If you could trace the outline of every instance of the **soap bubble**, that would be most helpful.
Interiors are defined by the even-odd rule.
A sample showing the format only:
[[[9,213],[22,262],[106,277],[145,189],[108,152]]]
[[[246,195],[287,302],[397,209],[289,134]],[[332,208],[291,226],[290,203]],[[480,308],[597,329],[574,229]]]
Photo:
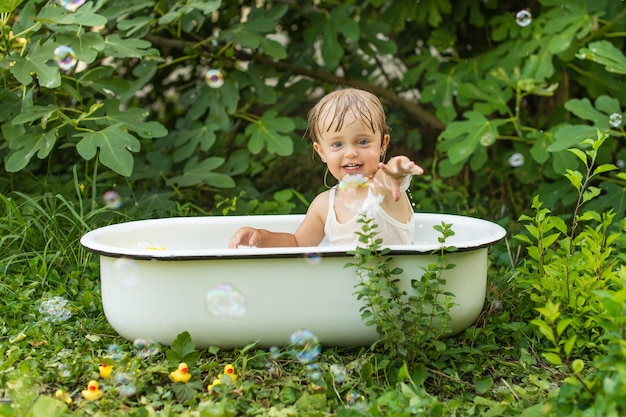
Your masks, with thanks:
[[[345,380],[347,376],[347,372],[346,368],[342,365],[338,364],[332,364],[330,367],[330,371],[334,381],[339,384],[343,383]]]
[[[278,359],[281,354],[280,350],[281,349],[276,346],[273,346],[269,348],[270,357],[273,361],[274,360]]]
[[[68,365],[64,364],[59,364],[58,366],[59,376],[62,378],[69,378],[71,375],[71,371]]]
[[[532,21],[532,14],[527,10],[520,10],[516,15],[515,17],[517,25],[521,27],[525,27],[529,25]]]
[[[131,288],[136,286],[140,279],[141,275],[140,266],[135,260],[127,258],[121,258],[115,259],[114,264],[114,275],[122,286],[127,288]]]
[[[292,334],[290,338],[291,345],[291,352],[297,360],[303,363],[310,363],[318,357],[321,351],[321,347],[317,336],[307,330],[298,330]]]
[[[617,113],[612,113],[609,117],[609,124],[613,127],[617,128],[621,126],[623,119],[621,114]]]
[[[320,368],[318,364],[314,363],[311,363],[306,366],[307,371],[307,375],[310,381],[318,385],[323,382],[321,369]]]
[[[221,71],[216,69],[209,69],[205,74],[205,81],[209,87],[216,89],[221,87],[224,83],[224,77]]]
[[[322,256],[318,253],[305,253],[304,257],[307,263],[310,264],[317,264],[321,262],[322,258]]]
[[[624,169],[626,166],[626,161],[625,161],[622,159],[618,159],[616,162],[616,166],[621,169]]]
[[[103,194],[103,199],[105,206],[112,209],[116,209],[120,207],[121,207],[122,201],[120,196],[119,193],[113,190],[109,190]]]
[[[523,165],[525,161],[524,155],[520,153],[515,153],[509,157],[508,160],[508,164],[512,167],[518,167]]]
[[[69,11],[74,12],[81,6],[85,3],[86,0],[57,0],[57,3]]]
[[[485,134],[481,136],[480,140],[480,144],[485,147],[493,145],[495,142],[495,136],[490,132],[486,132]]]
[[[380,184],[375,180],[369,177],[358,174],[354,175],[348,175],[341,180],[337,186],[337,190],[336,199],[339,206],[352,213],[357,214],[370,214],[378,208],[384,199],[384,193]]]
[[[227,284],[220,284],[206,293],[205,303],[207,309],[214,317],[228,317],[232,318],[241,317],[246,314],[245,301],[244,296],[231,286]]]
[[[142,359],[146,359],[155,356],[159,351],[159,346],[157,342],[151,339],[145,339],[142,338],[134,340],[133,345],[134,351],[136,356]]]
[[[74,53],[71,47],[65,45],[61,45],[56,48],[54,52],[54,58],[57,63],[62,70],[67,71],[72,69],[76,65],[77,61]]]
[[[352,391],[345,397],[346,408],[352,409],[362,413],[366,408],[366,401],[363,395],[356,391]]]
[[[110,344],[107,349],[107,353],[106,357],[110,358],[115,361],[119,361],[120,360],[124,357],[125,353],[121,347],[119,345],[115,344]]]
[[[43,321],[53,323],[58,323],[63,322],[67,320],[73,315],[67,306],[69,302],[64,298],[59,296],[55,296],[46,300],[42,302],[39,308],[39,312],[43,315]]]
[[[125,397],[129,397],[135,394],[137,390],[134,380],[131,375],[127,373],[120,372],[115,374],[113,377],[114,389],[116,393],[120,395]]]

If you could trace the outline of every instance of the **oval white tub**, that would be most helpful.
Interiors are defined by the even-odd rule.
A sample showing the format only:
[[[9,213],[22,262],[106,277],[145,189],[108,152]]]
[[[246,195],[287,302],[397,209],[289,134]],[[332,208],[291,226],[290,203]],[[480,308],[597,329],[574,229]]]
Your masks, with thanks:
[[[242,347],[254,340],[264,347],[288,345],[290,334],[299,329],[307,329],[317,335],[323,345],[354,346],[373,343],[378,337],[374,328],[365,326],[360,317],[361,302],[354,295],[358,281],[354,267],[344,267],[354,259],[345,252],[354,248],[338,246],[263,249],[259,248],[227,249],[227,243],[236,229],[245,225],[279,231],[295,231],[304,215],[264,215],[225,217],[187,217],[133,221],[99,228],[84,235],[80,244],[100,256],[102,301],[107,320],[120,335],[130,340],[149,338],[168,345],[180,333],[187,330],[198,348],[214,345],[224,348]],[[445,243],[458,247],[459,251],[447,255],[447,262],[456,264],[456,268],[446,271],[446,290],[456,295],[451,315],[453,333],[459,332],[473,323],[482,311],[486,291],[488,246],[504,237],[506,231],[498,225],[484,220],[460,216],[436,214],[416,214],[416,244],[390,246],[393,265],[404,269],[401,280],[405,289],[410,289],[410,280],[421,276],[423,268],[437,259],[431,252],[439,248],[438,233],[432,227],[443,222],[451,224],[455,235]]]

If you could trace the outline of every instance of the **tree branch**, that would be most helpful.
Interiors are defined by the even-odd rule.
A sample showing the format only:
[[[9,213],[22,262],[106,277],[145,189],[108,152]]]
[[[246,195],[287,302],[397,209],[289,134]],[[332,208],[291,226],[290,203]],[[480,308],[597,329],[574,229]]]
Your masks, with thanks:
[[[383,100],[388,102],[401,108],[416,119],[422,125],[437,130],[441,130],[445,129],[446,124],[415,102],[404,99],[393,91],[370,83],[362,80],[336,76],[335,74],[315,69],[307,68],[293,65],[285,61],[278,61],[265,56],[240,50],[236,50],[235,55],[238,59],[256,62],[260,64],[271,66],[279,70],[339,85],[349,86],[369,91],[376,95]],[[152,43],[159,46],[174,49],[183,49],[187,47],[194,47],[194,43],[175,39],[171,39],[149,34],[145,38]]]

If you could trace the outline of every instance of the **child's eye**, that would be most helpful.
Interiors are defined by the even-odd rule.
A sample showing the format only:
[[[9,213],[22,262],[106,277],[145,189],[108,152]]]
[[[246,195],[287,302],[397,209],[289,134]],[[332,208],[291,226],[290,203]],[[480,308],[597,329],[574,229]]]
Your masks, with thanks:
[[[342,147],[342,143],[340,142],[334,142],[330,144],[330,147],[336,149],[340,148]]]
[[[359,139],[358,141],[358,145],[363,146],[365,146],[369,144],[370,143],[369,139],[368,139],[362,138],[364,139]]]

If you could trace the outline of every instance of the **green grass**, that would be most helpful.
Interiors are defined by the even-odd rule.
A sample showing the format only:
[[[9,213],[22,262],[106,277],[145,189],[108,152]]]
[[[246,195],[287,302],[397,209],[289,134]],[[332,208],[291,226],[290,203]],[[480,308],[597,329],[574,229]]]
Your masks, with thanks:
[[[608,299],[618,303],[625,279],[622,253],[624,222],[610,222],[604,237],[587,234],[585,238],[604,241],[602,266],[609,266],[602,300],[595,289],[577,293],[595,306],[593,311],[582,311],[576,306],[560,309],[561,317],[553,322],[536,310],[545,307],[538,284],[546,277],[536,271],[537,261],[532,259],[512,260],[512,241],[503,241],[493,247],[490,255],[489,282],[484,311],[475,324],[460,334],[430,345],[408,363],[381,344],[356,348],[323,347],[320,355],[308,364],[298,361],[288,345],[279,349],[262,349],[253,344],[229,352],[216,347],[198,351],[184,332],[171,347],[161,346],[148,357],[138,356],[132,342],[117,336],[103,315],[100,295],[98,258],[81,248],[77,240],[90,228],[133,218],[105,208],[86,209],[81,201],[72,201],[60,195],[37,197],[16,194],[0,197],[2,224],[0,303],[0,416],[238,416],[399,416],[420,415],[445,416],[500,415],[517,416],[618,414],[626,409],[621,397],[623,354],[609,347],[623,342],[622,310],[611,312]],[[227,364],[234,364],[237,381],[206,389]],[[172,382],[169,375],[182,360],[188,363],[192,377],[188,384]],[[68,303],[56,309],[66,313],[64,319],[55,322],[45,310],[45,302],[59,296]],[[97,401],[87,401],[80,395],[90,380],[97,380],[105,395]],[[559,328],[561,340],[550,340],[537,323],[543,320],[548,329]],[[100,378],[97,366],[103,362],[114,368],[111,379]],[[584,274],[586,244],[580,243],[577,272]],[[568,353],[563,350],[570,331],[586,333],[577,337]],[[552,239],[552,261],[567,255]],[[60,389],[72,399],[70,405],[54,397]],[[559,302],[560,291],[557,287],[544,298]],[[570,319],[566,326],[557,324],[563,317]],[[608,244],[606,235],[617,234]],[[540,245],[528,239],[531,247]]]

